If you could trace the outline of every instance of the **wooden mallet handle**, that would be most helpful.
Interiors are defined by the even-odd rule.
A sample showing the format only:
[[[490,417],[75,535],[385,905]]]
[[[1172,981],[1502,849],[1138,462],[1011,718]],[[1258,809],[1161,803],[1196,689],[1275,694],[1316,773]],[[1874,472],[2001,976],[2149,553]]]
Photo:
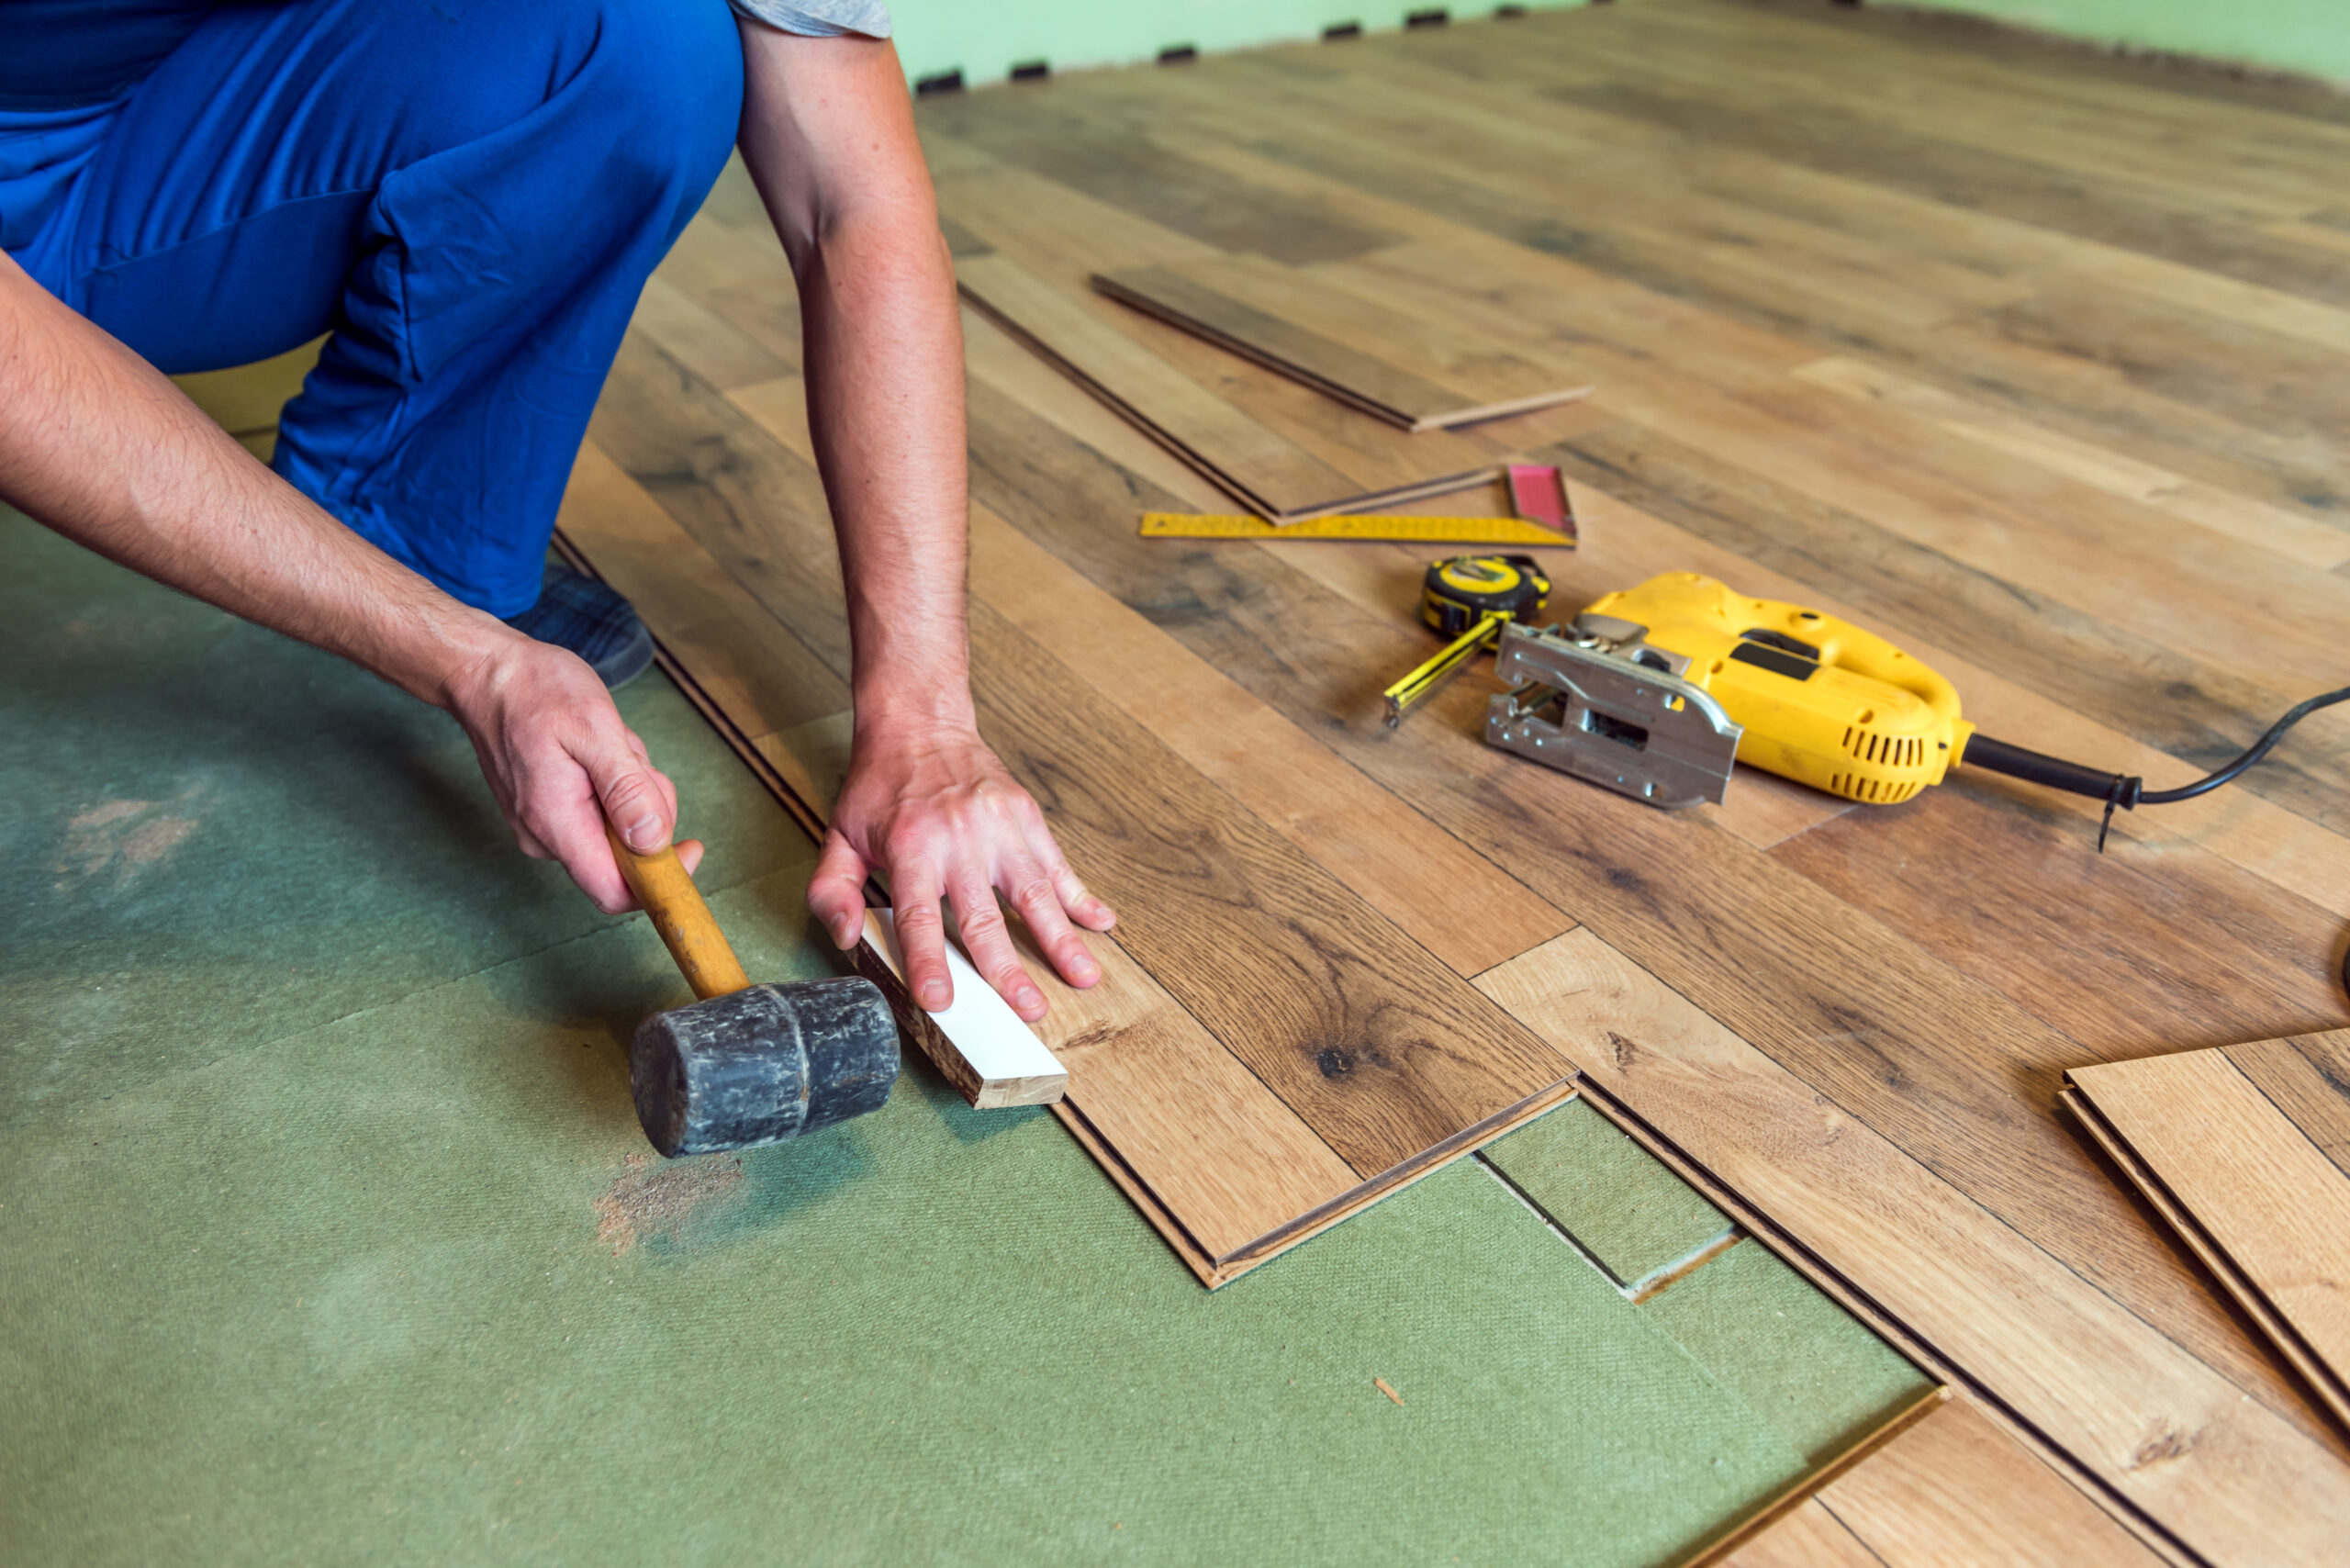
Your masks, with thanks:
[[[751,983],[707,905],[680,862],[673,846],[650,856],[641,856],[629,847],[607,823],[607,833],[624,879],[643,907],[699,1000],[745,991]]]

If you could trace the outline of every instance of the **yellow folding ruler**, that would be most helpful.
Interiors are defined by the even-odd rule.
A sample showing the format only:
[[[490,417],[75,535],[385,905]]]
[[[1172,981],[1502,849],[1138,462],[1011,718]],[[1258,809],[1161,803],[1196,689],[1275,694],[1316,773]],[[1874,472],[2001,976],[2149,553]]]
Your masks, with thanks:
[[[1465,544],[1488,543],[1572,548],[1573,535],[1518,518],[1483,518],[1406,515],[1333,515],[1277,526],[1252,515],[1150,513],[1144,514],[1139,532],[1146,537],[1221,539],[1292,539],[1415,542]]]

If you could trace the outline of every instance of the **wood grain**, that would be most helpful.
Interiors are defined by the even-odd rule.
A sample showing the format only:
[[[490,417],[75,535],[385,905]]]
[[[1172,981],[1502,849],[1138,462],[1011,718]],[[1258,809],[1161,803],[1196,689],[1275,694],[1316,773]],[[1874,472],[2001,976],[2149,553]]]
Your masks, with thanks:
[[[1299,278],[1282,276],[1270,265],[1225,263],[1190,268],[1147,267],[1093,276],[1096,290],[1184,329],[1397,427],[1416,432],[1526,412],[1590,395],[1589,386],[1566,386],[1498,346],[1460,336],[1418,355],[1395,353],[1413,340],[1448,335],[1399,312],[1384,312],[1367,300],[1347,312],[1313,308],[1307,302],[1317,296],[1326,308],[1334,294]]]
[[[1143,728],[1090,690],[984,603],[974,604],[972,636],[983,733],[1038,800],[1063,846],[1112,906],[1144,912],[1121,924],[1120,944],[1364,1177],[1373,1177],[1564,1081],[1572,1068],[1304,855],[1243,812]]]
[[[1001,256],[967,257],[957,263],[958,285],[967,297],[994,322],[1066,373],[1251,509],[1277,521],[1337,509],[1352,487],[1348,479],[1263,426]]]
[[[1977,1564],[2019,1568],[2073,1568],[2079,1564],[2137,1564],[2148,1568],[2163,1560],[1999,1429],[1974,1401],[1955,1400],[1826,1488],[1818,1498],[1823,1510],[1886,1568],[1971,1568]]]
[[[2327,1034],[2223,1047],[2223,1053],[2336,1167],[2350,1174],[2350,1032],[2337,1031]]]
[[[1062,992],[1046,1033],[1102,1070],[1067,1111],[1206,1282],[1219,1283],[1563,1097],[1568,1069],[1344,887],[1315,870],[1253,818],[1210,824],[1230,801],[1173,759],[1147,775],[1175,793],[1133,806],[1130,814],[1164,823],[1161,854],[1179,846],[1189,865],[1220,834],[1241,852],[1213,858],[1218,913],[1228,920],[1254,879],[1270,884],[1270,914],[1333,957],[1322,991],[1274,1029],[1231,988],[1234,966],[1200,919],[1123,927],[1157,972],[1185,988],[1178,999],[1113,943],[1104,948],[1120,996]],[[647,344],[615,398],[655,398],[666,381],[682,393],[626,434],[640,463],[663,478],[676,505],[725,557],[724,568],[646,492],[599,455],[599,484],[634,501],[640,548],[686,568],[644,595],[656,623],[744,642],[732,622],[712,620],[708,602],[744,606],[750,583],[789,610],[806,586],[774,581],[774,562],[826,560],[830,546],[821,512],[733,486],[738,474],[800,476],[808,453],[803,395],[796,376],[773,377],[717,398],[692,369]],[[1258,742],[1305,773],[1266,798],[1288,802],[1288,830],[1345,863],[1387,856],[1402,911],[1414,891],[1445,910],[1444,872],[1473,881],[1474,857],[1343,767],[1164,641],[1133,645],[1140,664],[1159,663],[1168,711],[1139,707],[1140,717],[1169,721],[1204,754],[1214,713],[1248,722]],[[1135,719],[1118,718],[1036,645],[977,605],[983,672],[991,647],[1021,678],[979,688],[987,726],[1026,725],[1024,746],[999,740],[1015,767],[1051,756],[1052,785],[1035,779],[1039,796],[1056,804],[1124,783],[1150,742]],[[1107,599],[1066,574],[1055,584],[1046,560],[1019,558],[1017,541],[983,529],[982,580],[1118,689],[1116,666],[1099,665],[1100,644],[1068,629],[1103,631]],[[835,711],[789,723],[739,702],[733,731],[754,735],[751,750],[798,779],[793,794],[822,808],[837,786],[843,723]],[[1477,964],[1562,927],[1560,917],[1523,892],[1491,910],[1453,905],[1472,931],[1446,935]],[[1308,811],[1316,770],[1338,807],[1351,795],[1369,821],[1361,827]],[[1143,888],[1120,883],[1106,855],[1088,875],[1113,902],[1151,907]],[[1080,759],[1052,745],[1052,730],[1070,722],[1102,737],[1103,749]],[[696,651],[718,672],[743,661],[735,645]],[[1076,619],[1055,619],[1038,589],[1068,591]],[[1225,747],[1221,769],[1245,786],[1248,753]],[[1192,1014],[1195,1008],[1249,1056],[1246,1068]],[[1259,991],[1297,991],[1295,965],[1285,964]],[[1428,867],[1394,853],[1396,838],[1433,857]],[[943,1067],[968,1095],[991,1092],[957,1077],[951,1053]],[[1281,1084],[1312,1124],[1266,1085]],[[1187,699],[1215,711],[1187,714]],[[1286,945],[1268,928],[1269,953]]]
[[[2350,1427],[2350,1177],[2221,1049],[2077,1068],[2066,1075],[2073,1105],[2150,1198],[2182,1232],[2346,1427]],[[2325,1134],[2335,1132],[2332,1103],[2322,1101]]]
[[[2052,1443],[2111,1480],[2116,1492],[2215,1561],[2241,1560],[2256,1540],[2259,1562],[2324,1562],[2333,1551],[2330,1519],[2350,1504],[2350,1478],[2335,1463],[2303,1463],[2306,1446],[2294,1428],[1898,1149],[1587,932],[1576,931],[1480,979],[1482,986],[1582,1063],[1585,1076],[1648,1121],[1671,1126],[1674,1144],[1762,1213],[1804,1215],[1803,1243],[1820,1265],[1865,1287],[1883,1311],[1990,1386]],[[2002,1299],[2030,1299],[2029,1320],[2018,1321],[1998,1307]]]

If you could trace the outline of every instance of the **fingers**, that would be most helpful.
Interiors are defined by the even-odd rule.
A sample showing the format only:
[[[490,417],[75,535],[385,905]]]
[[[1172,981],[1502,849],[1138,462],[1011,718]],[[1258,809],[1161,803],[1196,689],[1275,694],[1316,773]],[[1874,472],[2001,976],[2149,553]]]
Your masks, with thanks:
[[[854,948],[864,931],[865,919],[863,884],[870,870],[865,861],[837,831],[828,834],[806,894],[809,906],[842,952]]]
[[[675,846],[680,864],[689,878],[694,874],[704,857],[705,847],[699,840],[687,839],[677,842]]]
[[[1056,881],[1042,866],[1031,860],[1016,865],[1004,890],[1009,902],[1019,913],[1036,945],[1064,980],[1076,988],[1087,989],[1099,982],[1102,971],[1080,935],[1069,922],[1068,908]]]
[[[949,895],[964,946],[974,968],[1024,1021],[1033,1022],[1042,1018],[1047,1009],[1045,997],[1021,962],[991,886],[981,876],[967,875],[957,882]]]
[[[941,893],[935,870],[920,862],[895,866],[890,875],[898,946],[905,967],[907,986],[917,1003],[926,1011],[940,1012],[953,1002],[953,985],[946,964],[944,928],[939,904]]]
[[[1027,846],[1047,878],[1061,912],[1090,930],[1106,933],[1115,925],[1115,914],[1107,904],[1089,892],[1067,862],[1042,815],[1031,801],[1024,825]],[[1081,987],[1092,984],[1092,980],[1078,980],[1055,956],[1055,961],[1066,977]],[[1045,936],[1032,917],[1029,923],[1042,943]],[[1015,897],[1014,902],[1027,918],[1027,906]]]
[[[626,844],[639,854],[654,854],[669,844],[675,827],[675,788],[632,746],[598,750],[580,757],[607,820]]]

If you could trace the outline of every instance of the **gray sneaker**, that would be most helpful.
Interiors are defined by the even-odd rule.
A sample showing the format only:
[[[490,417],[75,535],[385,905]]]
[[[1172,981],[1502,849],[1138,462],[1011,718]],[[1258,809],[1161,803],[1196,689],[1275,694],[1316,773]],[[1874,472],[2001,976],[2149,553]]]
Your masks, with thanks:
[[[609,689],[616,689],[642,674],[654,660],[653,640],[628,601],[608,587],[556,561],[550,561],[543,576],[541,598],[529,610],[505,619],[507,623],[534,639],[570,650],[589,664]]]

